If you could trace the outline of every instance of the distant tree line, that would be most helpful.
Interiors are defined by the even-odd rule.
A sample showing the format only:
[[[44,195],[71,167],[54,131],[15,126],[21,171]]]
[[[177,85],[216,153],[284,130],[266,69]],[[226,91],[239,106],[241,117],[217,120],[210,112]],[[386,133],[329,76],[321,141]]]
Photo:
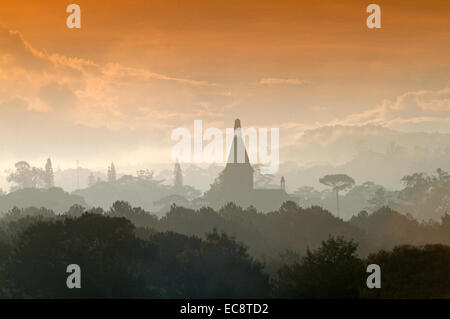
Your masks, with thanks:
[[[119,200],[107,211],[97,208],[87,210],[76,204],[66,214],[58,215],[45,208],[13,209],[0,219],[0,296],[20,298],[90,298],[94,297],[115,298],[366,298],[429,298],[450,296],[450,251],[449,244],[450,216],[446,215],[439,224],[420,224],[386,208],[372,214],[361,214],[349,222],[344,222],[318,207],[307,210],[300,208],[294,203],[285,203],[276,213],[262,214],[230,204],[216,212],[210,209],[192,210],[174,206],[165,218],[159,218]],[[80,265],[82,272],[82,289],[67,289],[66,284],[66,266],[73,263]],[[366,266],[373,263],[380,265],[382,270],[382,289],[368,289],[365,283],[367,277]]]
[[[332,234],[349,240],[353,239],[359,243],[358,252],[362,257],[381,249],[391,249],[398,245],[423,245],[437,243],[450,245],[450,214],[444,214],[440,221],[419,222],[410,216],[401,214],[388,207],[383,207],[372,213],[362,211],[348,221],[343,221],[320,207],[303,208],[292,202],[286,202],[276,211],[267,214],[258,212],[252,206],[245,209],[230,203],[218,210],[206,207],[198,209],[187,208],[173,204],[165,215],[160,217],[138,207],[134,207],[124,201],[115,201],[108,211],[100,207],[87,209],[84,203],[75,203],[63,215],[55,214],[52,210],[41,208],[14,208],[1,215],[0,224],[30,216],[41,216],[44,209],[46,217],[58,218],[66,216],[79,217],[86,212],[112,217],[124,217],[133,223],[139,233],[143,230],[157,232],[176,232],[185,235],[203,237],[214,228],[234,236],[248,247],[252,256],[269,261],[288,250],[304,254],[308,248],[315,249]]]
[[[294,191],[292,197],[297,199],[297,203],[304,208],[315,206],[320,206],[340,217],[347,220],[364,210],[372,212],[386,206],[404,214],[408,214],[421,221],[438,220],[445,214],[450,212],[450,174],[439,167],[434,174],[418,173],[404,176],[401,180],[403,188],[399,190],[389,190],[382,186],[369,181],[357,185],[353,178],[345,174],[325,175],[317,180],[330,188],[321,191],[309,186],[303,186]],[[222,177],[220,173],[211,186],[211,188],[202,195],[200,191],[188,185],[183,185],[183,173],[180,165],[177,161],[174,166],[173,177],[173,185],[163,185],[164,180],[154,179],[154,171],[146,169],[137,171],[135,175],[118,175],[114,163],[108,166],[106,182],[91,174],[87,176],[87,188],[76,190],[73,194],[82,196],[89,206],[100,206],[106,209],[115,200],[119,199],[128,201],[135,205],[157,212],[160,217],[170,209],[170,203],[192,208],[199,208],[206,205],[211,205],[217,208],[225,203],[221,197],[220,186]],[[10,170],[6,180],[12,184],[10,192],[31,188],[36,189],[49,189],[55,186],[51,159],[49,157],[44,168],[35,167],[24,161],[16,162],[14,170]],[[259,165],[255,165],[255,186],[260,187],[273,187],[272,181],[274,176],[261,174]],[[4,194],[0,189],[0,195]]]

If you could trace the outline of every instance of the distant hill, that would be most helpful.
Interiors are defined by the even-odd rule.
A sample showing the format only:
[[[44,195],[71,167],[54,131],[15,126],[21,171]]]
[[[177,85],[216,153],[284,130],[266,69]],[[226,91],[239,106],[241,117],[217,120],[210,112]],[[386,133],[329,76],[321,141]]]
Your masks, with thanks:
[[[302,186],[324,187],[317,180],[324,175],[329,174],[345,173],[353,177],[358,184],[370,181],[388,188],[397,189],[401,186],[400,180],[403,176],[419,172],[433,173],[438,167],[450,171],[450,134],[440,133],[412,132],[402,132],[379,126],[368,125],[362,126],[338,126],[328,126],[305,131],[299,138],[280,150],[280,158],[281,164],[279,174],[286,176],[286,185],[292,189]]]
[[[44,207],[52,210],[56,213],[65,213],[73,205],[77,204],[86,207],[88,206],[83,197],[64,192],[62,188],[56,188],[44,189],[28,188],[12,192],[6,195],[0,196],[0,212],[3,213],[7,212],[15,207],[20,208],[35,207],[39,208]]]

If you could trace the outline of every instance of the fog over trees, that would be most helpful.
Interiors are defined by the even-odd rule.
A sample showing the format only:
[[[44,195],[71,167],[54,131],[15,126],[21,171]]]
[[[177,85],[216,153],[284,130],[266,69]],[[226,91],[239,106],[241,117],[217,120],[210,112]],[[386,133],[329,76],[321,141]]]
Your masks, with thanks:
[[[113,161],[102,171],[78,167],[68,171],[54,170],[52,159],[48,158],[40,167],[19,160],[7,173],[9,187],[0,192],[0,298],[77,298],[81,297],[124,298],[420,298],[444,298],[450,296],[448,276],[450,264],[450,175],[445,166],[426,171],[417,171],[400,176],[397,189],[369,180],[361,181],[341,166],[311,169],[308,174],[314,173],[315,183],[303,185],[297,179],[299,175],[263,175],[254,165],[254,186],[258,188],[285,192],[290,197],[276,209],[256,209],[252,204],[245,208],[223,199],[220,192],[223,176],[220,166],[201,167],[177,162],[166,170],[158,171],[150,167],[137,169],[132,173],[123,172]],[[66,266],[75,260],[87,275],[83,280],[84,290],[68,290],[65,285]],[[369,290],[365,283],[367,276],[366,267],[371,264],[380,264],[389,283],[383,282],[383,290]],[[214,173],[215,177],[205,191],[191,185],[192,175],[207,179]],[[80,188],[69,191],[57,185],[63,171],[68,179],[76,180]],[[397,146],[392,145],[389,156],[402,153]],[[357,167],[362,155],[357,155],[352,162]],[[405,275],[409,281],[400,280]]]

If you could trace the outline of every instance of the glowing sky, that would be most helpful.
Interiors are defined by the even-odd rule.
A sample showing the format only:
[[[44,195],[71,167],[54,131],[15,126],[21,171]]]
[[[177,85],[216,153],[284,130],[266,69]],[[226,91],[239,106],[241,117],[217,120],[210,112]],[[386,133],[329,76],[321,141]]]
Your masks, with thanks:
[[[225,129],[233,125],[234,118],[240,117],[244,126],[280,127],[282,144],[295,144],[295,138],[306,129],[329,125],[353,125],[376,124],[400,130],[450,132],[450,1],[376,1],[382,9],[382,30],[370,30],[365,26],[367,1],[343,0],[339,1],[167,0],[105,0],[75,1],[82,9],[82,30],[70,30],[65,26],[67,1],[1,0],[0,9],[0,166],[10,166],[16,160],[42,160],[48,156],[58,159],[62,166],[78,158],[88,165],[101,165],[114,159],[118,163],[160,162],[169,161],[170,132],[181,125],[192,129],[193,119],[201,119],[208,125]]]

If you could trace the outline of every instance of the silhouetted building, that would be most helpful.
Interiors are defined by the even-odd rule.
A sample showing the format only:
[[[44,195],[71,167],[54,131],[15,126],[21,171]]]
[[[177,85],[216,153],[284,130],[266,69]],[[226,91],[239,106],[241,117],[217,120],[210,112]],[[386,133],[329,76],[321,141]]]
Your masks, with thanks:
[[[254,171],[250,163],[245,144],[242,138],[241,120],[237,119],[235,121],[233,142],[230,151],[226,165],[215,188],[206,194],[207,200],[214,206],[219,206],[229,202],[233,202],[243,207],[253,206],[259,210],[264,211],[270,211],[278,209],[287,200],[296,200],[286,193],[284,176],[280,183],[280,188],[268,189],[254,189]]]

